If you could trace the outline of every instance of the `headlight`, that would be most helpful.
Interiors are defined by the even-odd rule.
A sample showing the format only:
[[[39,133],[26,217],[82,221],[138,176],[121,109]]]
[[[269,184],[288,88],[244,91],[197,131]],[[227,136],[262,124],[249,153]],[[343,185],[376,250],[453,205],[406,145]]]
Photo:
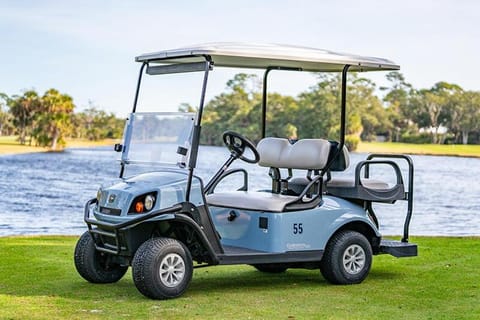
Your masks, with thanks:
[[[145,198],[144,205],[146,210],[148,211],[152,209],[155,201],[155,197],[152,195],[147,195]]]
[[[132,203],[129,209],[128,214],[139,214],[148,212],[153,209],[155,205],[156,197],[156,193],[149,193],[151,194],[146,194],[139,196],[136,197]]]

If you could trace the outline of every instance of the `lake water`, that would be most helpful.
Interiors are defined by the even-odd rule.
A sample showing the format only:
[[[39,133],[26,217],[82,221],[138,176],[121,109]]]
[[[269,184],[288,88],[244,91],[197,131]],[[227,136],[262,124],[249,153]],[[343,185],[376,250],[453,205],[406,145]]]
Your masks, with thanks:
[[[0,156],[0,236],[44,234],[66,234],[79,235],[87,229],[83,221],[83,209],[85,202],[96,195],[96,191],[100,185],[107,184],[116,178],[119,172],[118,155],[109,148],[69,149],[63,153],[46,153]],[[412,156],[415,166],[414,211],[410,231],[410,235],[440,235],[451,236],[480,235],[480,159],[451,157]],[[381,232],[387,235],[398,235],[402,233],[406,207],[406,202],[399,202],[394,205],[375,205],[379,219]],[[203,147],[196,173],[206,181],[223,163],[229,157],[225,147]],[[235,166],[248,168],[251,190],[269,187],[268,169],[252,165],[246,165],[238,159]],[[365,158],[366,154],[352,154],[350,169],[343,174],[352,176],[352,170],[355,163]],[[379,169],[379,177],[386,178],[388,174],[387,169]]]

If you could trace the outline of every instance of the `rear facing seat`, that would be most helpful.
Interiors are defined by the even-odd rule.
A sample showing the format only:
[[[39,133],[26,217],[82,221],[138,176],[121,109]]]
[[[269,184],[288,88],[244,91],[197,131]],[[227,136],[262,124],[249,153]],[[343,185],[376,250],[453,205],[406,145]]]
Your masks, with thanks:
[[[355,180],[350,178],[339,178],[339,177],[331,180],[327,182],[329,188],[348,188],[355,187]],[[361,181],[362,185],[366,188],[378,190],[386,189],[390,189],[389,184],[383,181],[373,179],[369,179],[363,178],[365,179],[361,179]]]
[[[335,160],[332,159],[338,146],[338,142],[330,141],[331,147],[329,154],[329,161],[333,161],[327,174],[327,179],[324,180],[324,193],[336,196],[349,199],[378,202],[392,203],[397,200],[405,200],[405,188],[400,170],[395,162],[388,160],[383,160],[379,161],[375,160],[362,161],[358,163],[355,172],[355,176],[351,178],[343,177],[332,177],[330,172],[337,172],[346,170],[350,163],[349,154],[346,146]],[[364,166],[372,166],[378,164],[383,164],[391,166],[395,172],[396,176],[396,183],[392,186],[383,181],[366,177],[361,177],[361,171]],[[296,177],[289,181],[289,194],[295,194],[302,191],[308,182],[308,178]]]
[[[353,178],[337,177],[332,177],[325,181],[325,187],[326,193],[343,198],[354,199],[377,202],[384,202],[391,203],[397,200],[405,200],[405,190],[402,175],[398,166],[394,161],[388,160],[366,160],[358,163],[355,170],[355,174]],[[396,182],[393,186],[383,181],[369,178],[369,170],[372,165],[384,164],[392,167],[395,172],[396,178]],[[343,151],[330,168],[330,171],[345,171],[350,163],[348,150],[344,147]],[[362,168],[364,171],[364,176],[361,178]],[[337,143],[332,141],[332,146]]]

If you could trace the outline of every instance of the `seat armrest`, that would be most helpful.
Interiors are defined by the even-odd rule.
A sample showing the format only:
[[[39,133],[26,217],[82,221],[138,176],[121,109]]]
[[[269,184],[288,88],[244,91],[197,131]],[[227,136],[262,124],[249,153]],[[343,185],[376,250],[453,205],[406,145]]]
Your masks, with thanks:
[[[296,197],[296,200],[292,201],[285,206],[285,211],[293,211],[309,209],[316,207],[322,203],[322,199],[323,175],[315,175],[312,179],[307,185],[304,189],[302,193]],[[313,196],[307,200],[305,199],[310,189],[316,184],[318,184],[318,193]]]
[[[307,185],[302,192],[298,197],[301,199],[305,196],[306,196],[311,187],[318,183],[319,185],[319,190],[318,194],[322,195],[323,176],[319,175],[315,176],[314,176],[310,182]]]
[[[370,165],[384,164],[390,166],[394,169],[396,177],[396,185],[403,185],[403,179],[400,168],[396,162],[389,160],[363,160],[365,161],[361,161],[356,165],[355,172],[355,186],[357,186],[362,185],[360,176],[362,168],[365,167],[366,171],[365,172],[365,178],[369,178],[369,170]]]

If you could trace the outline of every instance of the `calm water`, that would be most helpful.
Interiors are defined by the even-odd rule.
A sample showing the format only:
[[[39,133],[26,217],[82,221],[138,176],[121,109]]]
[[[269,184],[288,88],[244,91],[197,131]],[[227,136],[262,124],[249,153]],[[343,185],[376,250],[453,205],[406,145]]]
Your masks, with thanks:
[[[45,153],[9,156],[0,156],[0,236],[30,234],[81,234],[86,228],[83,219],[83,207],[85,202],[96,195],[96,191],[101,184],[107,184],[118,176],[119,166],[116,160],[118,155],[109,148],[97,148],[93,149],[70,149],[61,154]],[[480,235],[480,213],[480,159],[445,157],[413,156],[415,166],[414,213],[410,230],[412,235]],[[407,204],[402,202],[394,205],[386,205],[376,206],[383,234],[393,235],[401,234]],[[205,147],[202,151],[198,166],[197,175],[207,180],[226,159],[228,154],[225,148]],[[250,189],[266,188],[271,184],[267,169],[248,164],[250,176]],[[350,170],[343,174],[351,176],[354,163],[366,158],[364,154],[352,154]],[[387,179],[388,173],[387,169],[381,168],[377,177]],[[236,166],[245,166],[241,161],[237,161]]]

